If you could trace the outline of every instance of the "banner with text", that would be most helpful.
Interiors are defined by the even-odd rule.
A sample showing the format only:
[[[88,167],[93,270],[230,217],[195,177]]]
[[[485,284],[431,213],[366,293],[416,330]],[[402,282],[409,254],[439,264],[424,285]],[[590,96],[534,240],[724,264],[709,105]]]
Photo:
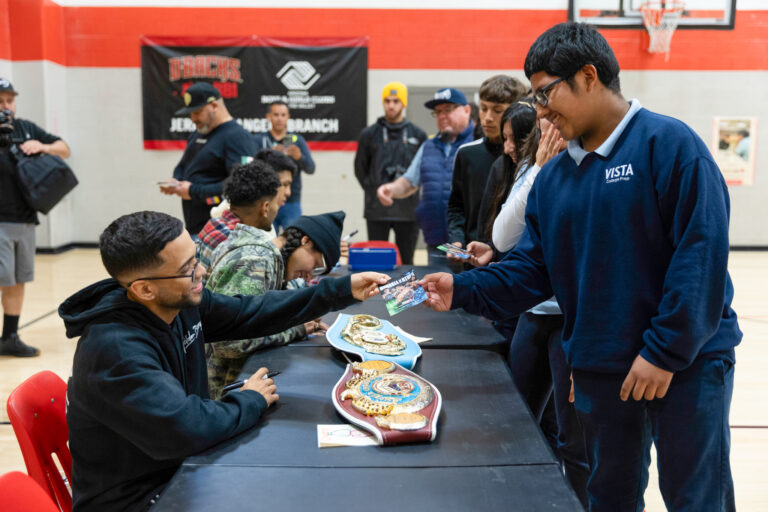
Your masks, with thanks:
[[[187,88],[197,81],[210,81],[221,93],[228,110],[236,121],[253,134],[267,132],[271,128],[265,115],[270,102],[281,101],[287,103],[290,109],[288,132],[303,135],[311,149],[354,150],[360,132],[366,125],[367,70],[368,66],[367,38],[328,38],[278,39],[253,36],[235,38],[141,37],[144,149],[184,149],[187,139],[196,127],[188,116],[176,116],[175,112],[184,106],[182,98]]]

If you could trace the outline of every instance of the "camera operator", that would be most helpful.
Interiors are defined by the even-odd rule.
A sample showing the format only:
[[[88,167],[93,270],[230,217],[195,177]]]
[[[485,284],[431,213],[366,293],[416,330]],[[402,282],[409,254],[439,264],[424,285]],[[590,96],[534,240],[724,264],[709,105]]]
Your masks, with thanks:
[[[35,245],[35,225],[39,223],[36,212],[25,202],[18,182],[15,158],[10,149],[13,144],[26,155],[45,153],[67,158],[71,152],[66,143],[58,137],[48,133],[30,121],[16,118],[16,98],[18,94],[7,79],[0,78],[0,299],[3,311],[3,325],[0,343],[0,355],[22,357],[33,357],[39,355],[39,350],[20,341],[17,331],[24,295],[24,284],[33,280]]]

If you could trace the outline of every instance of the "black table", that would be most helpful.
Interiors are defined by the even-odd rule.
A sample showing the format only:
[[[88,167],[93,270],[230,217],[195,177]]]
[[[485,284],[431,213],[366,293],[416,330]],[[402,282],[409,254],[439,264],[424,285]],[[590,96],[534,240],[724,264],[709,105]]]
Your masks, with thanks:
[[[433,338],[432,340],[421,344],[422,350],[437,348],[490,349],[506,354],[508,349],[508,343],[504,338],[492,325],[488,319],[459,310],[454,310],[442,313],[435,312],[423,305],[416,306],[391,317],[387,313],[383,300],[378,296],[346,308],[343,312],[349,314],[369,314],[389,321],[407,332],[416,336]],[[440,268],[423,266],[404,266],[387,273],[394,278],[411,269],[415,269],[418,279],[429,273],[445,270]],[[312,336],[307,340],[294,344],[300,346],[317,346],[329,344],[324,337]],[[338,311],[323,316],[323,320],[330,325],[338,317]],[[344,266],[329,275],[336,276],[345,275],[348,271]]]
[[[317,448],[317,424],[343,424],[329,397],[346,364],[335,350],[327,347],[285,347],[256,354],[247,364],[243,374],[250,374],[262,365],[282,372],[276,379],[281,403],[270,409],[255,428],[204,453],[188,458],[163,494],[156,510],[299,510],[338,510],[356,505],[366,510],[484,510],[497,507],[525,510],[581,510],[544,439],[512,384],[503,356],[491,351],[434,349],[427,352],[414,370],[439,388],[444,399],[435,442],[383,447],[359,447]]]
[[[213,465],[183,465],[152,511],[196,512],[313,511],[321,512],[358,510],[362,512],[467,512],[504,511],[544,512],[583,511],[576,499],[566,487],[560,470],[555,465],[427,468],[330,468],[217,466]]]

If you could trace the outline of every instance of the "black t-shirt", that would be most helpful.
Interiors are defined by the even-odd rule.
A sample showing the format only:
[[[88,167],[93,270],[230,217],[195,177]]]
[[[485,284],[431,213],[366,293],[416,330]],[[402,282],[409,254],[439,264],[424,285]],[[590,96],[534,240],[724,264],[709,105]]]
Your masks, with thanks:
[[[29,223],[38,223],[37,215],[34,209],[29,206],[24,199],[20,188],[16,172],[16,162],[9,150],[2,149],[0,153],[0,222]],[[44,144],[50,144],[60,139],[60,137],[50,134],[32,122],[22,119],[14,118],[14,130],[11,136],[15,140],[37,140]]]
[[[187,230],[194,235],[198,234],[210,217],[210,208],[221,201],[223,182],[228,176],[233,166],[242,163],[243,157],[251,157],[256,153],[254,138],[244,129],[233,120],[221,124],[205,137],[196,131],[189,137],[187,145],[181,160],[174,170],[173,177],[182,181],[190,181],[192,184],[189,191],[192,199],[182,201],[183,212]]]

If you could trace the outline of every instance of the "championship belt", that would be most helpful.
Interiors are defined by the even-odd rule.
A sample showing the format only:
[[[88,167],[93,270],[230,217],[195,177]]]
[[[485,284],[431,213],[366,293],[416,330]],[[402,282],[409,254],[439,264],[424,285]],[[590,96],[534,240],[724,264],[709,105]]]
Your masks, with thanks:
[[[413,368],[422,352],[420,346],[406,333],[393,325],[388,321],[367,314],[352,315],[341,313],[326,332],[326,337],[332,346],[344,352],[355,354],[364,361],[375,360],[385,360],[409,369]]]
[[[348,364],[344,374],[334,387],[332,397],[334,405],[339,413],[352,423],[374,434],[381,445],[387,445],[435,440],[437,429],[437,421],[441,410],[442,398],[436,387],[421,377],[397,364],[383,360],[371,360]]]

